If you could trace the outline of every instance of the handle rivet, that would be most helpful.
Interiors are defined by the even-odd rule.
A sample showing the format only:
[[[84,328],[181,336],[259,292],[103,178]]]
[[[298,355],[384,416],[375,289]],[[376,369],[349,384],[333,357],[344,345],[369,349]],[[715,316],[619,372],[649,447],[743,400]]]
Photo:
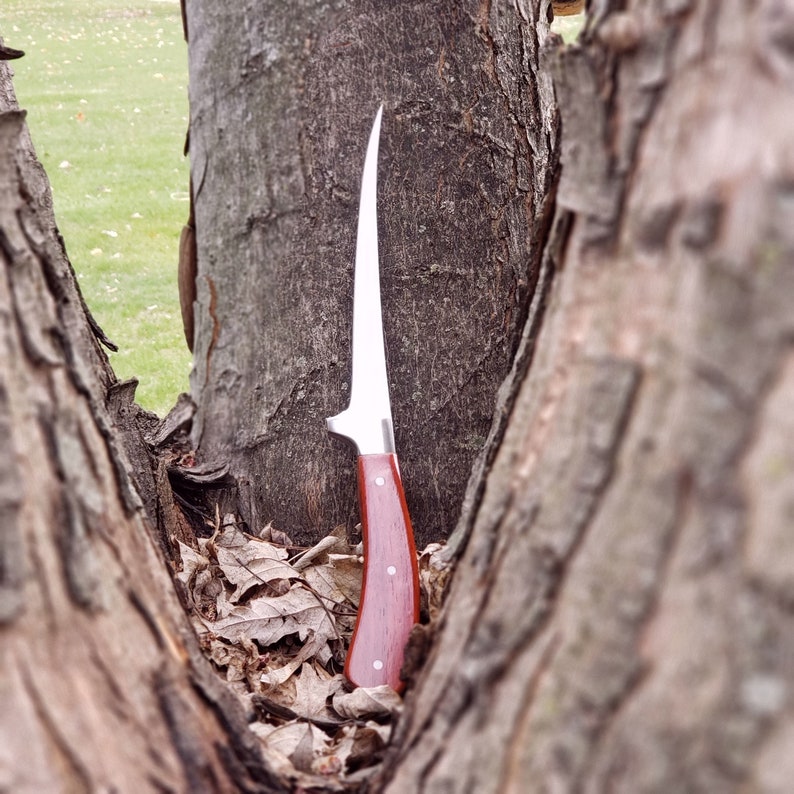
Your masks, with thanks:
[[[383,668],[384,664],[382,660],[375,660],[373,663],[373,668],[376,670],[380,670]]]
[[[392,565],[387,567],[387,573],[392,576],[396,574],[397,570],[395,566]]]
[[[375,484],[379,486],[383,486],[385,484],[385,480],[383,477],[379,476],[375,478]]]

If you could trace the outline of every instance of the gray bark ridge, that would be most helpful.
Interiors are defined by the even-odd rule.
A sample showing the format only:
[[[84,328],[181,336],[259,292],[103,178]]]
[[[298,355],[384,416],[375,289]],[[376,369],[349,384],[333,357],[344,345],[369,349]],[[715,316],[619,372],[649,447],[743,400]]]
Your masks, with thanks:
[[[198,258],[195,368],[190,385],[198,407],[193,436],[201,461],[211,466],[225,461],[238,486],[233,506],[255,530],[270,520],[302,542],[318,537],[334,524],[356,520],[354,453],[326,435],[325,419],[346,407],[349,387],[352,274],[359,184],[367,136],[377,105],[385,103],[380,165],[380,229],[384,315],[397,445],[418,544],[447,537],[457,521],[471,468],[490,431],[498,388],[510,371],[540,270],[541,243],[551,219],[557,129],[550,81],[537,75],[537,9],[531,4],[374,4],[362,2],[270,6],[261,2],[215,12],[211,3],[187,2],[191,80],[191,146]]]
[[[487,482],[468,545],[458,565],[428,664],[413,691],[397,738],[390,779],[376,788],[390,792],[694,792],[787,791],[791,778],[794,569],[791,522],[794,487],[790,402],[794,388],[792,297],[794,293],[794,159],[790,131],[794,68],[789,47],[794,15],[778,3],[628,3],[595,3],[585,39],[550,60],[561,105],[563,169],[559,193],[560,212],[575,213],[532,360]]]

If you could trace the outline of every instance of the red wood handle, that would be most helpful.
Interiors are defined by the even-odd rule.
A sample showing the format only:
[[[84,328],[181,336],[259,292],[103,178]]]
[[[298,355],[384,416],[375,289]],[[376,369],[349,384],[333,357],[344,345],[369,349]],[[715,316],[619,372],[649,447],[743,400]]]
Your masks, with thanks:
[[[364,543],[364,571],[361,599],[355,628],[345,666],[345,675],[358,686],[373,686],[387,684],[399,692],[403,687],[400,674],[405,647],[410,631],[419,618],[419,592],[417,563],[412,529],[395,454],[370,454],[358,458],[358,476]]]

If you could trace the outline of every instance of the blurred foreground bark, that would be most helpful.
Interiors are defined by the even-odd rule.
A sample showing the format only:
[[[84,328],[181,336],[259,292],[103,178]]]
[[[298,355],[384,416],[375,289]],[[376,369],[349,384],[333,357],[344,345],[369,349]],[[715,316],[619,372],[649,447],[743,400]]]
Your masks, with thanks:
[[[595,3],[583,42],[549,57],[563,120],[562,167],[557,222],[570,228],[562,249],[547,249],[555,281],[528,376],[524,380],[447,600],[447,608],[398,737],[388,792],[691,792],[788,791],[794,772],[791,744],[794,736],[794,535],[790,532],[794,499],[794,312],[794,157],[790,108],[794,98],[793,3]]]
[[[131,403],[135,384],[117,382],[99,342],[106,341],[86,310],[54,220],[48,182],[34,155],[22,112],[15,103],[8,67],[0,62],[0,315],[0,684],[0,789],[17,793],[113,791],[190,792],[281,790],[267,770],[235,698],[221,684],[202,654],[150,532],[140,495],[154,476],[145,452],[133,468],[127,450],[142,449],[140,436],[153,422]]]

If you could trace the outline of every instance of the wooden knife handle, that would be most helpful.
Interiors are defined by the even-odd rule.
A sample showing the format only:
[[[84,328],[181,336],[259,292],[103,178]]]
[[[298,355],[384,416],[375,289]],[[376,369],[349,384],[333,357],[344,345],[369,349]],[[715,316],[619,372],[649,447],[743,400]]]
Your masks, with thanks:
[[[387,684],[399,692],[403,687],[400,674],[406,644],[412,627],[419,620],[419,594],[418,571],[413,534],[395,454],[364,454],[358,458],[358,477],[364,544],[364,571],[361,597],[356,624],[345,666],[345,675],[357,686],[373,686]]]

